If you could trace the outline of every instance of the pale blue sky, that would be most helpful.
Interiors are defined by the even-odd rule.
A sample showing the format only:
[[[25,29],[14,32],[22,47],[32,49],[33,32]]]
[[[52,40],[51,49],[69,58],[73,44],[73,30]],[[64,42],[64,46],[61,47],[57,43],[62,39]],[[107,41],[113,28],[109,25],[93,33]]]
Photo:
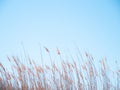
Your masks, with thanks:
[[[95,57],[98,59],[100,59],[104,57],[107,57],[109,61],[116,60],[120,61],[120,1],[118,0],[58,0],[6,0],[0,0],[0,57],[0,61],[4,60],[6,55],[15,55],[19,54],[22,50],[21,45],[21,43],[24,43],[24,47],[27,49],[31,56],[36,57],[39,55],[39,44],[40,42],[43,46],[47,46],[49,48],[54,48],[58,47],[64,49],[66,48],[73,49],[77,46],[79,47],[82,52],[86,51],[90,53]]]

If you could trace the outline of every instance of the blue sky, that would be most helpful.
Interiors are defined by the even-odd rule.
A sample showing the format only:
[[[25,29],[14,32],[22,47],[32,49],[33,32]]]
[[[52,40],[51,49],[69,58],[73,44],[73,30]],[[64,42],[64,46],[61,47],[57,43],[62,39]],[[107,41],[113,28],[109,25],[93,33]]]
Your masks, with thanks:
[[[12,55],[20,55],[23,50],[21,46],[21,43],[23,43],[26,50],[28,50],[29,54],[33,57],[37,57],[39,54],[39,44],[46,47],[54,49],[54,48],[58,47],[61,49],[66,49],[75,50],[76,45],[80,48],[81,52],[85,52],[86,51],[93,55],[98,60],[104,57],[107,57],[109,61],[118,60],[119,62],[120,58],[120,4],[119,0],[65,0],[32,0],[1,0],[0,3],[0,57],[0,61],[4,61],[7,55],[11,56]]]

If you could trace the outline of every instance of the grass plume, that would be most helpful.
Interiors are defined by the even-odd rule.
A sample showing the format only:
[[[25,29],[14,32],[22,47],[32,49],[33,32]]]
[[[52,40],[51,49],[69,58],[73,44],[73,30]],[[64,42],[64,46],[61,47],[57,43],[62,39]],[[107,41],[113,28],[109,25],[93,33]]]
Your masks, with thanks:
[[[12,72],[9,72],[1,62],[0,65],[0,90],[120,90],[120,70],[118,67],[116,71],[112,71],[107,69],[108,66],[106,64],[106,59],[101,60],[99,64],[101,66],[97,68],[94,62],[94,61],[93,57],[86,53],[85,54],[86,59],[87,57],[87,61],[82,60],[82,63],[78,64],[74,58],[73,59],[72,58],[73,62],[71,62],[63,60],[63,58],[59,49],[55,50],[57,55],[60,59],[60,67],[58,67],[58,65],[54,63],[49,50],[48,48],[44,47],[49,56],[51,61],[51,65],[43,65],[39,65],[33,60],[28,57],[26,61],[27,65],[21,62],[20,58],[14,56],[12,57],[7,57],[8,62],[11,64],[11,68]],[[110,72],[114,78],[115,85],[113,82],[111,79],[113,77],[110,77],[108,72]]]

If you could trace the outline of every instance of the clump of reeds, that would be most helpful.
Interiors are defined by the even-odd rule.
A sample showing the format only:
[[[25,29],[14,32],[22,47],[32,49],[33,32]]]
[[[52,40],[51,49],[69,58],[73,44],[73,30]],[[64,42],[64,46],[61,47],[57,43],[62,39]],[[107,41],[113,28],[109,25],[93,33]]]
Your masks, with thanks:
[[[74,62],[70,63],[69,61],[65,61],[62,56],[60,51],[57,48],[57,54],[60,59],[59,63],[61,67],[57,67],[59,66],[53,62],[50,52],[48,48],[45,48],[46,51],[50,57],[51,63],[51,65],[42,65],[44,64],[39,65],[33,60],[28,57],[26,61],[27,65],[21,62],[21,61],[18,57],[12,56],[14,57],[7,57],[7,60],[12,64],[10,69],[12,70],[10,71],[9,72],[1,62],[0,65],[0,90],[120,90],[120,71],[119,67],[117,71],[108,71],[106,63],[106,59],[101,60],[99,64],[100,66],[101,67],[96,67],[93,57],[86,53],[85,54],[86,59],[87,57],[87,61],[84,61],[82,57],[82,63],[80,64],[78,64],[78,60],[76,61],[73,57],[72,61]],[[113,84],[113,82],[111,79],[112,77],[109,77],[109,73],[108,72],[112,73],[112,75],[114,78],[114,83],[116,84]]]

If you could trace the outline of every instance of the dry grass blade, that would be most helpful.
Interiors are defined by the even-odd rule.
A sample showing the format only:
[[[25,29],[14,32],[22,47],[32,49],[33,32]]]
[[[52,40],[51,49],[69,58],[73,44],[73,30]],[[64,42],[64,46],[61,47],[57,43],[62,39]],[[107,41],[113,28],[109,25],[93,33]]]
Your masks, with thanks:
[[[64,61],[65,59],[61,60],[59,64],[61,66],[59,66],[53,62],[51,57],[50,52],[48,48],[44,47],[45,51],[49,53],[49,57],[52,63],[51,66],[47,65],[39,65],[33,60],[29,58],[28,59],[29,64],[27,67],[26,64],[21,62],[22,60],[20,62],[19,58],[17,58],[13,56],[12,58],[8,57],[6,58],[8,59],[10,64],[12,63],[14,65],[10,68],[12,71],[13,72],[8,72],[8,71],[2,63],[0,63],[0,90],[115,90],[120,90],[120,70],[118,67],[117,69],[119,70],[115,71],[110,72],[109,73],[113,73],[112,74],[110,74],[115,76],[114,81],[117,83],[112,82],[112,80],[108,73],[107,67],[106,64],[106,60],[102,60],[100,66],[101,67],[96,67],[99,69],[96,69],[93,57],[89,56],[88,52],[87,54],[86,52],[85,55],[87,58],[89,60],[84,62],[84,60],[82,57],[82,64],[77,65],[79,60],[71,59],[73,60],[73,64],[68,61]],[[61,55],[60,51],[57,47],[57,55],[61,56],[60,57],[60,59],[63,58]],[[97,85],[100,84],[101,86]],[[40,59],[43,60],[43,59],[44,58]]]

